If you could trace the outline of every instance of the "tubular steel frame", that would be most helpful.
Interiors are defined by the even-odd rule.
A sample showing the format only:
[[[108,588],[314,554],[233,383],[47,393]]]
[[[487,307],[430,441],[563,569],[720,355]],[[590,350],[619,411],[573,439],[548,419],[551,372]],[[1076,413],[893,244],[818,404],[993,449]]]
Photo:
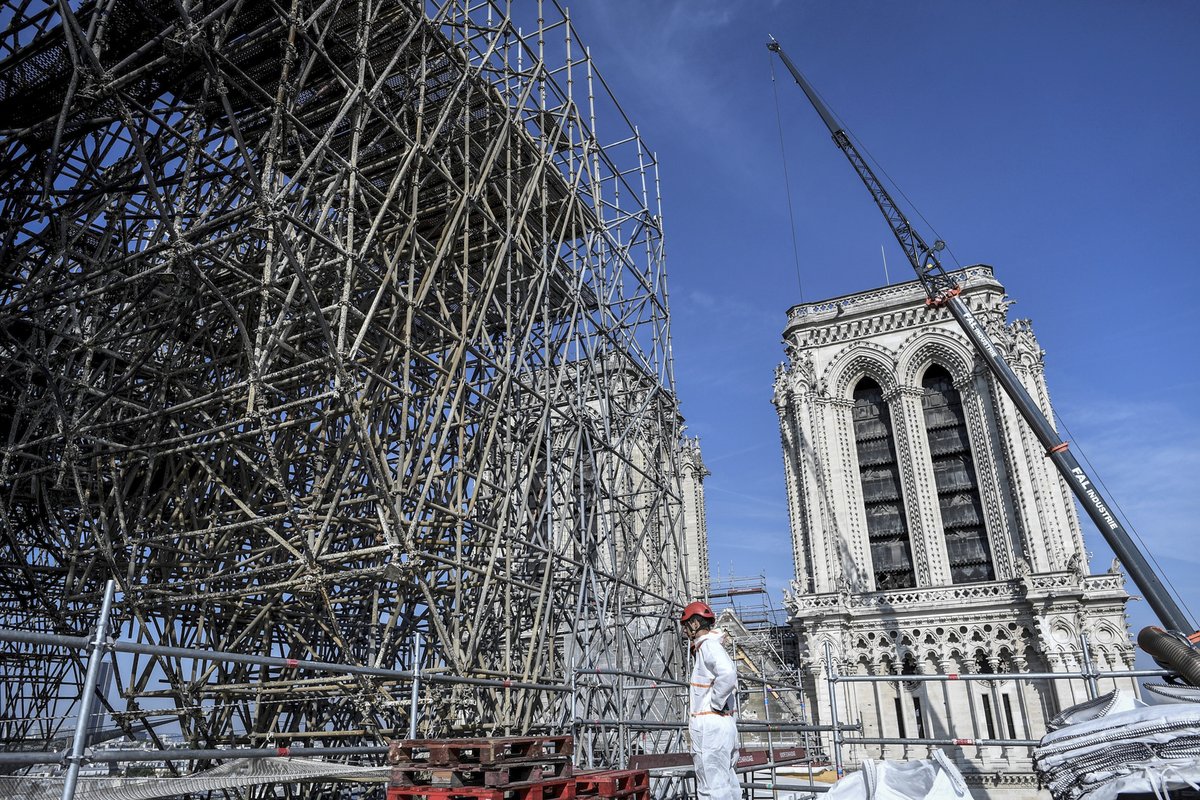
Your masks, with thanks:
[[[133,642],[410,670],[413,633],[424,633],[423,672],[500,679],[501,686],[431,683],[423,735],[514,733],[569,725],[571,718],[672,719],[680,712],[664,699],[624,693],[601,673],[578,681],[576,669],[623,670],[678,677],[686,670],[673,612],[687,592],[676,450],[682,426],[674,391],[655,158],[605,87],[563,10],[540,2],[526,31],[493,0],[98,0],[82,3],[5,0],[0,14],[0,544],[0,625],[28,631],[73,636],[93,625],[106,579],[118,581],[113,628]],[[192,747],[247,746],[290,735],[338,746],[375,743],[409,728],[403,686],[380,676],[303,676],[290,669],[139,653],[111,659],[117,688],[101,701],[125,733],[160,737],[150,722],[169,715]],[[79,656],[31,644],[0,650],[0,746],[40,748],[63,734],[84,673]],[[578,683],[575,699],[503,683]],[[584,748],[612,749],[612,735],[589,737]],[[679,735],[666,730],[642,746],[656,750]]]

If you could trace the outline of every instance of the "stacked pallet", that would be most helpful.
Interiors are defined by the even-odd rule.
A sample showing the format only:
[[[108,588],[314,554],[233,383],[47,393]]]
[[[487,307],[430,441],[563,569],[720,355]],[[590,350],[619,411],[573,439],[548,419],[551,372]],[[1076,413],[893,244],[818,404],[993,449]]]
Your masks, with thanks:
[[[466,739],[407,740],[392,743],[387,761],[392,768],[387,800],[573,800],[576,796],[572,768],[573,738],[569,736],[545,736]]]
[[[628,769],[626,770],[591,770],[575,774],[575,800],[650,800],[649,770]]]
[[[573,738],[569,736],[409,740],[392,743],[388,757],[392,773],[386,800],[650,800],[649,771],[644,769],[572,771]]]

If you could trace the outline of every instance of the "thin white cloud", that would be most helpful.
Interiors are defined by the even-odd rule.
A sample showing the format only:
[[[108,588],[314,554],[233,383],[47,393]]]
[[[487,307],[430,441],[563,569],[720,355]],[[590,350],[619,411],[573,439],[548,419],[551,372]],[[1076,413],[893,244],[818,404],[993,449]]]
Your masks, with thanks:
[[[777,453],[779,446],[777,442],[761,442],[735,450],[722,452],[710,457],[706,455],[704,459],[707,466],[711,466],[726,460],[747,454],[761,451],[766,449],[771,451],[773,456]],[[729,490],[716,489],[719,491],[727,491]]]
[[[1200,423],[1193,410],[1168,396],[1140,401],[1086,400],[1063,411],[1069,431],[1059,431],[1071,440],[1074,453],[1152,556],[1169,556],[1174,561],[1200,565],[1200,549],[1187,546],[1195,537],[1196,520],[1200,518],[1200,492],[1196,491],[1194,476],[1200,471]],[[1107,566],[1110,550],[1086,518],[1084,522],[1096,566]],[[1198,593],[1189,602],[1200,600]]]

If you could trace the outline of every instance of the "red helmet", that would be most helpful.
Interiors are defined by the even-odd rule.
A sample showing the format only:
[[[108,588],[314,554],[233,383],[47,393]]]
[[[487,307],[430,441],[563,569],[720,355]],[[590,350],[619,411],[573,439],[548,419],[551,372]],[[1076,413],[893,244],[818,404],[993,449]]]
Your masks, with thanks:
[[[684,622],[695,615],[710,621],[715,621],[716,617],[713,611],[706,603],[699,601],[693,601],[685,606],[680,617],[680,621]]]

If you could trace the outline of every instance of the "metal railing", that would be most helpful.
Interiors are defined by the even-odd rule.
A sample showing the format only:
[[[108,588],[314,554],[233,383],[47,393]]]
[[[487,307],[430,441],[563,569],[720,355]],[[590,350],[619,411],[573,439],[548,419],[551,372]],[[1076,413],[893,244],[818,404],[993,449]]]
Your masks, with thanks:
[[[838,692],[835,687],[841,683],[938,683],[987,681],[1083,681],[1088,700],[1094,700],[1100,695],[1099,680],[1164,676],[1173,674],[1168,669],[1103,671],[1096,668],[1087,635],[1080,635],[1080,669],[1057,672],[1015,672],[863,675],[843,675],[838,673],[829,642],[825,643],[825,665],[832,724],[832,754],[838,778],[844,774],[844,748],[859,746],[885,746],[893,745],[939,747],[1009,747],[1032,748],[1038,745],[1039,739],[1011,736],[1006,738],[992,736],[987,738],[950,736],[930,737],[843,735],[847,728],[839,722]],[[947,728],[951,717],[947,713]],[[997,729],[1003,730],[997,720]]]
[[[145,749],[89,748],[89,727],[96,699],[98,668],[107,654],[128,653],[211,662],[236,663],[370,677],[410,684],[408,738],[416,738],[422,683],[457,684],[569,694],[581,691],[577,677],[589,675],[618,678],[620,692],[685,692],[689,684],[683,681],[621,669],[578,669],[568,683],[529,682],[453,675],[420,670],[419,655],[423,646],[418,634],[414,641],[414,669],[400,670],[226,651],[135,643],[112,638],[109,633],[115,583],[111,580],[92,636],[71,636],[0,628],[0,641],[82,650],[87,652],[87,670],[80,698],[74,735],[66,750],[0,752],[0,765],[9,767],[66,766],[63,800],[74,800],[81,767],[86,764],[161,763],[296,756],[322,758],[384,756],[389,751],[387,746],[303,746]],[[789,767],[807,760],[811,779],[813,758],[812,737],[860,729],[855,725],[815,725],[769,720],[741,722],[738,727],[744,732],[767,732],[769,759],[740,769],[750,777],[743,785],[754,795],[765,787],[793,791],[824,791],[822,785],[778,784],[776,754],[783,751],[776,736],[803,735],[805,758],[787,758]],[[572,733],[577,736],[591,729],[616,729],[619,737],[628,740],[633,732],[653,730],[686,730],[688,721],[681,719],[572,718]],[[740,677],[743,682],[758,685],[769,710],[769,692],[802,690],[799,686],[750,675]],[[690,779],[689,766],[661,777]],[[628,749],[621,747],[619,767],[627,767]],[[666,797],[684,797],[687,791],[664,792]],[[685,704],[676,702],[681,716]]]
[[[421,672],[419,658],[421,641],[418,633],[414,643],[414,670],[400,670],[226,651],[156,645],[117,640],[109,636],[110,620],[116,586],[112,579],[106,585],[102,607],[92,636],[71,636],[0,628],[0,641],[86,650],[88,654],[86,675],[83,682],[74,734],[66,751],[0,751],[0,765],[18,767],[57,765],[66,767],[63,800],[74,800],[81,767],[87,763],[159,762],[258,758],[302,755],[316,757],[381,756],[388,753],[387,746],[285,747],[176,748],[160,750],[128,749],[88,750],[89,731],[102,659],[108,653],[127,653],[190,659],[209,662],[237,663],[390,679],[399,682],[411,682],[408,733],[414,739],[419,718],[419,695],[422,682],[527,690],[566,694],[574,691],[572,684],[533,682]]]

